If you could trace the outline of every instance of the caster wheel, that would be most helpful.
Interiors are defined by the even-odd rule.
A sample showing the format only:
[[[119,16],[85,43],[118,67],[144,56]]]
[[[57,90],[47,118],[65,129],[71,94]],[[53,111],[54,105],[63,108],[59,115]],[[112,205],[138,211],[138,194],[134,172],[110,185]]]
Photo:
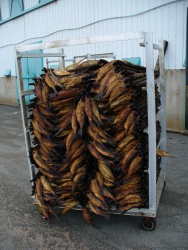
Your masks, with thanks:
[[[142,221],[142,228],[147,231],[153,231],[155,229],[156,225],[156,219],[151,217],[144,217]]]

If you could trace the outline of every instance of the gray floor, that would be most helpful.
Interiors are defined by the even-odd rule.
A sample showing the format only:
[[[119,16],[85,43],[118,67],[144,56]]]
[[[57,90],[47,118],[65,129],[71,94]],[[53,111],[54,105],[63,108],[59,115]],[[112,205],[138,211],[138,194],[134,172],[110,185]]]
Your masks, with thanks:
[[[167,133],[168,143],[168,151],[178,158],[168,158],[166,182],[167,180],[167,185],[162,195],[157,216],[157,226],[154,232],[147,232],[138,226],[142,218],[136,217],[113,215],[109,222],[105,219],[98,216],[94,216],[95,222],[100,229],[96,229],[85,222],[79,211],[71,211],[66,214],[58,221],[45,221],[39,215],[36,206],[32,204],[31,193],[31,189],[29,181],[29,173],[26,155],[20,111],[20,108],[0,105],[0,196],[1,200],[0,219],[0,250],[29,249],[96,249],[137,249],[141,250],[150,249],[188,249],[188,148],[188,136],[171,133]]]

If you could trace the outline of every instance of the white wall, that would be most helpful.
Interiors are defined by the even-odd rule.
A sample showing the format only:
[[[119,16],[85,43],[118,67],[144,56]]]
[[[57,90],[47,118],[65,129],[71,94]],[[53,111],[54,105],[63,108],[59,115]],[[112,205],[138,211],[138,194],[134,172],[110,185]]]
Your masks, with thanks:
[[[188,6],[188,1],[184,0],[134,0],[130,1],[126,0],[58,0],[54,2],[31,12],[13,20],[0,25],[0,77],[4,74],[5,69],[11,69],[14,76],[15,73],[14,47],[21,44],[27,44],[38,40],[47,41],[57,40],[71,38],[77,38],[89,36],[109,34],[114,34],[131,31],[146,31],[153,32],[153,37],[155,44],[162,38],[168,41],[169,45],[166,56],[165,63],[166,69],[182,69],[182,65],[185,58],[186,22],[186,10]],[[145,62],[144,49],[138,46],[137,42],[128,41],[130,42],[120,42],[104,44],[90,45],[73,47],[65,49],[65,53],[69,58],[75,55],[80,55],[88,53],[95,53],[116,52],[117,58],[128,57],[140,57],[143,65]],[[36,0],[24,0],[24,6],[29,8],[37,2]],[[5,0],[0,0],[2,16],[4,11],[6,12],[6,7]]]

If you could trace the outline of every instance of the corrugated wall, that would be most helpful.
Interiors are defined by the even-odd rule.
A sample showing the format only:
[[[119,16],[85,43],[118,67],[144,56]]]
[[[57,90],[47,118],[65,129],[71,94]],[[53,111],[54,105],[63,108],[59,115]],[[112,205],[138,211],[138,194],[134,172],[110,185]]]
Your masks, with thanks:
[[[159,39],[163,38],[169,42],[169,46],[167,51],[165,63],[166,69],[182,69],[182,65],[185,58],[185,31],[186,9],[188,6],[188,1],[184,0],[175,1],[165,0],[134,0],[130,1],[126,0],[58,0],[54,2],[6,23],[0,25],[0,76],[2,76],[7,68],[12,70],[13,75],[15,75],[14,47],[19,44],[27,44],[39,40],[48,41],[71,38],[75,38],[98,35],[110,34],[114,34],[131,31],[146,31],[153,32],[154,43],[157,43]],[[138,42],[121,42],[73,47],[65,49],[65,53],[69,58],[78,55],[89,53],[95,53],[116,52],[117,58],[128,57],[140,57],[143,65],[145,62],[144,49],[138,46]],[[7,1],[0,0],[2,16],[7,13]],[[24,0],[25,9],[31,7],[38,2],[35,0],[30,1]]]

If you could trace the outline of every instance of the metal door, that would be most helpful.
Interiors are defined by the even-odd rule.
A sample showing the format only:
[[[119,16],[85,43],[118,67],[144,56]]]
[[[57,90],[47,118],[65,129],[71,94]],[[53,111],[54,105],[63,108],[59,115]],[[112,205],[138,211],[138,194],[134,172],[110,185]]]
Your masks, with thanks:
[[[34,87],[28,84],[33,83],[33,79],[34,77],[38,77],[41,73],[42,74],[43,63],[43,59],[42,57],[40,58],[23,58],[21,59],[22,69],[22,76],[24,83],[24,89],[27,90],[28,90],[33,88]],[[16,79],[16,84],[17,100],[19,106],[20,104],[19,91],[18,86],[18,82]],[[26,104],[29,104],[31,99],[34,98],[34,95],[30,95],[25,97],[26,99]],[[28,52],[30,53],[41,53],[44,51],[42,50],[37,50],[33,51]],[[40,43],[43,41],[38,41],[40,42],[36,42],[36,43]]]

